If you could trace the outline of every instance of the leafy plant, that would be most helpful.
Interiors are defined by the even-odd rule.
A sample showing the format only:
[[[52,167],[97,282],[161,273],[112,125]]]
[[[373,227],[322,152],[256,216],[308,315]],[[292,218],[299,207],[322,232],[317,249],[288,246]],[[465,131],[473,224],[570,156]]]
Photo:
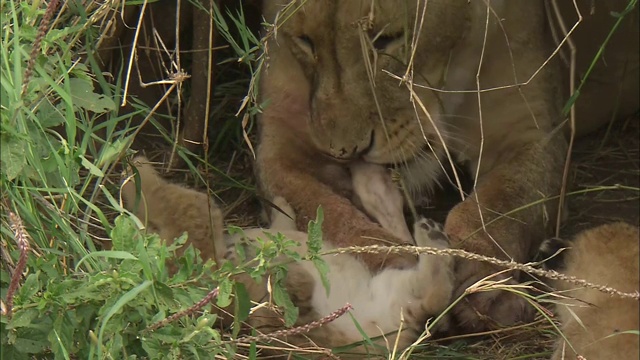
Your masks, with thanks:
[[[186,236],[181,237],[168,247],[157,235],[143,235],[128,214],[117,217],[111,234],[113,250],[94,252],[87,256],[101,260],[104,267],[101,271],[85,272],[69,268],[67,276],[47,276],[57,275],[51,265],[56,258],[43,262],[32,258],[29,268],[38,269],[28,275],[15,300],[15,312],[9,321],[3,318],[2,325],[3,338],[2,349],[3,358],[28,359],[31,354],[51,354],[56,358],[67,359],[71,356],[82,358],[132,358],[141,357],[153,359],[163,358],[168,354],[180,358],[205,358],[222,350],[220,334],[211,327],[217,316],[206,311],[199,316],[185,317],[154,332],[144,332],[145,327],[199,300],[210,290],[199,284],[212,284],[211,262],[204,263],[190,246],[180,258],[174,252],[185,244]],[[166,263],[170,258],[181,265],[181,271],[172,276],[168,274]]]
[[[9,309],[4,306],[0,327],[3,359],[53,358],[57,359],[150,358],[207,358],[220,353],[232,358],[236,351],[230,340],[212,327],[217,317],[206,308],[191,312],[150,332],[149,327],[198,303],[217,287],[219,291],[218,305],[228,305],[234,296],[237,300],[237,324],[232,335],[237,338],[241,322],[248,316],[250,307],[244,288],[230,279],[234,273],[248,271],[248,267],[227,267],[213,272],[210,262],[203,262],[195,249],[189,248],[178,258],[175,253],[187,239],[183,237],[168,245],[156,236],[140,232],[134,220],[122,206],[117,194],[118,174],[113,170],[128,152],[137,130],[132,124],[133,116],[150,113],[149,107],[133,99],[134,112],[122,114],[118,106],[122,101],[121,71],[108,74],[102,72],[94,55],[109,8],[98,2],[67,2],[63,11],[57,11],[58,1],[32,3],[0,0],[0,22],[2,26],[0,53],[0,180],[2,204],[0,295],[6,300],[13,274],[21,283]],[[260,268],[250,267],[255,276],[266,273],[271,260],[291,244],[276,236],[279,242],[274,249],[268,241],[261,250],[263,262]],[[30,251],[21,253],[15,242],[8,212],[13,212],[22,219]],[[26,257],[26,271],[15,266],[14,260]],[[166,265],[170,261],[178,265],[178,272],[170,275]]]

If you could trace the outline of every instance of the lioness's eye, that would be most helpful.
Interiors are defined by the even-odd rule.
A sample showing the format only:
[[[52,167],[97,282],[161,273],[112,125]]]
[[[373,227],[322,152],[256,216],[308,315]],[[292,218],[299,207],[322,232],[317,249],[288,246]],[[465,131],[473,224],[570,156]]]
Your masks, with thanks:
[[[294,39],[295,43],[311,56],[313,56],[315,49],[314,50],[314,45],[311,39],[306,35],[300,35],[302,36],[298,36],[294,37]]]
[[[376,50],[381,51],[386,50],[389,46],[394,45],[398,43],[405,38],[403,33],[391,34],[383,34],[379,33],[377,36],[372,39],[373,45]]]

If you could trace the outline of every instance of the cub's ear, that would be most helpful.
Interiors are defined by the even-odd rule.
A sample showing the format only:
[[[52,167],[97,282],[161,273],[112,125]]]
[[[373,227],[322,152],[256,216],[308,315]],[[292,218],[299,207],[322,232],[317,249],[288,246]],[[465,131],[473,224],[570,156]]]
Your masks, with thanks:
[[[571,250],[571,244],[569,241],[558,238],[551,238],[542,242],[539,248],[538,253],[536,256],[536,261],[542,263],[542,267],[546,270],[562,270],[565,266],[565,260],[567,252]]]
[[[127,164],[121,174],[121,179],[124,180],[131,177],[134,173],[133,166],[137,170],[142,180],[142,182],[152,180],[160,181],[161,178],[158,172],[153,165],[145,156],[141,155],[137,155]]]
[[[167,183],[158,173],[151,162],[145,156],[138,155],[125,165],[125,169],[121,173],[121,194],[126,208],[140,216],[137,212],[139,208],[139,202],[136,197],[140,196],[139,190],[146,195],[151,195],[155,189]],[[139,184],[135,183],[139,180]],[[137,206],[133,204],[138,204]]]
[[[149,164],[150,162],[145,155],[137,155],[133,158],[132,163],[135,166],[139,166],[143,164]]]
[[[123,180],[132,175],[133,175],[134,171],[133,172],[132,166],[138,168],[146,164],[150,164],[149,160],[143,155],[136,155],[134,158],[129,161],[125,160],[124,165],[125,165],[123,170],[120,175],[121,175],[121,179]]]

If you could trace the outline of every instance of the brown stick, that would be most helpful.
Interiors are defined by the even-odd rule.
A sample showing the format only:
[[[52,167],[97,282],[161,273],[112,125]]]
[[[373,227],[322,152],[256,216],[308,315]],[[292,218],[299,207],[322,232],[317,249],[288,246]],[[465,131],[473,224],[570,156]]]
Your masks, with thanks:
[[[211,20],[211,14],[202,10],[197,6],[193,6],[193,57],[191,71],[191,96],[185,110],[185,117],[184,128],[179,137],[179,143],[193,153],[201,148],[206,141],[206,125],[210,112],[210,102],[212,90],[212,79],[211,66],[213,59],[212,47],[213,43],[213,32]],[[203,8],[212,9],[211,0],[199,0]],[[171,166],[175,166],[180,160],[175,158]]]

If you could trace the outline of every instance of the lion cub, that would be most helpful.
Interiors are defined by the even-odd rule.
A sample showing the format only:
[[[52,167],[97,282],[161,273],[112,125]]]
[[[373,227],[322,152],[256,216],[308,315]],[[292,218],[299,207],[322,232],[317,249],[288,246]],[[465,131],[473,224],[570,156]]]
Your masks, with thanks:
[[[408,269],[387,269],[373,275],[363,263],[350,254],[338,254],[323,257],[328,266],[329,292],[324,288],[319,274],[312,262],[302,261],[289,264],[285,285],[294,303],[299,309],[299,317],[296,325],[303,325],[323,318],[348,303],[352,305],[351,316],[345,315],[306,334],[290,336],[283,340],[299,346],[314,344],[324,347],[334,347],[347,345],[364,340],[361,331],[383,348],[403,349],[416,340],[424,330],[427,319],[439,314],[449,305],[453,287],[453,259],[448,256],[421,255],[416,266]],[[193,201],[207,202],[206,194],[196,199],[194,191],[163,181],[143,157],[134,161],[140,174],[142,192],[147,204],[156,207],[147,211],[149,222],[162,234],[165,227],[174,233],[178,227],[187,232],[195,247],[208,243],[206,238],[192,238],[190,225],[200,224],[207,227],[209,215],[206,209],[202,213],[190,212],[189,216],[201,218],[197,221],[181,219],[182,213],[175,210],[194,205]],[[368,215],[400,237],[411,237],[402,214],[403,199],[401,193],[393,184],[385,169],[377,165],[357,164],[352,167],[354,191]],[[252,245],[258,237],[265,239],[264,232],[279,232],[300,244],[295,250],[303,256],[307,253],[307,233],[296,230],[295,213],[283,198],[275,198],[273,203],[286,214],[273,210],[270,229],[247,229],[222,241],[220,237],[213,236],[218,261],[236,261],[235,244],[243,245],[248,256],[255,250]],[[443,249],[449,247],[448,239],[439,224],[422,218],[414,224],[414,237],[418,246],[428,246]],[[268,307],[258,307],[249,320],[250,325],[265,334],[282,328],[282,320]],[[252,301],[261,302],[269,299],[267,279],[257,283],[246,275],[240,275],[235,279],[245,285]],[[122,192],[126,204],[132,204],[134,194],[126,183]],[[380,353],[380,348],[361,348],[354,351]],[[325,240],[322,251],[331,250],[329,242]],[[140,207],[133,212],[139,215],[145,214]],[[218,250],[225,248],[226,253]],[[219,232],[207,230],[214,234]]]
[[[172,240],[180,236],[186,231],[188,232],[187,244],[191,244],[201,251],[203,258],[216,258],[216,254],[221,257],[226,251],[223,240],[223,217],[221,211],[207,194],[170,183],[163,179],[144,156],[134,158],[132,164],[138,172],[141,182],[141,196],[137,200],[135,179],[131,167],[123,173],[124,181],[121,188],[121,194],[127,209],[136,215],[143,223],[149,232],[156,233],[163,239]],[[178,254],[182,255],[187,246],[178,249]]]
[[[640,327],[640,304],[637,300],[609,295],[594,289],[587,289],[558,280],[552,284],[562,294],[572,298],[568,301],[563,300],[564,304],[556,306],[562,325],[561,329],[566,339],[559,339],[552,360],[573,359],[580,355],[589,360],[610,359],[622,360],[627,359],[637,360],[640,356],[638,331]],[[551,255],[561,248],[568,248],[551,259],[551,265],[567,275],[581,278],[593,283],[605,285],[624,292],[637,292],[640,285],[639,270],[639,249],[640,233],[639,228],[620,222],[600,226],[581,232],[570,242],[557,239],[551,239],[544,242],[540,251],[546,255]]]

